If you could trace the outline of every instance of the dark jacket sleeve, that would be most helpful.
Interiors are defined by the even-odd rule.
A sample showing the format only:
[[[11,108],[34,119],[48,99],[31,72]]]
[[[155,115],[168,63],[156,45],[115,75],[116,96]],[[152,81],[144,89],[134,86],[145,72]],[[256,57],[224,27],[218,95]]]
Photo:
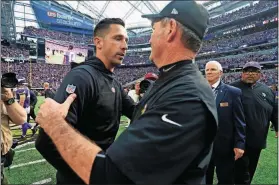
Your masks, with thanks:
[[[135,105],[136,105],[129,95],[126,93],[125,92],[123,88],[121,88],[122,90],[121,89],[122,101],[122,105],[123,115],[127,116],[130,120],[131,119],[134,111]]]
[[[232,92],[233,92],[233,110],[234,126],[235,130],[234,135],[234,147],[237,148],[245,150],[246,131],[246,124],[245,119],[244,110],[241,99],[242,95],[242,93],[240,89],[238,89],[234,88]]]
[[[64,79],[54,98],[57,102],[61,103],[65,101],[69,94],[66,90],[68,85],[72,85],[72,91],[77,94],[77,97],[70,107],[68,114],[66,118],[67,122],[75,127],[83,111],[86,106],[86,103],[90,102],[90,98],[94,96],[93,81],[92,77],[86,70],[77,68],[69,72]],[[69,170],[72,174],[73,172],[64,161],[58,152],[55,146],[47,134],[46,134],[42,128],[35,143],[36,148],[47,161],[58,170],[62,172],[69,173]]]
[[[275,95],[274,101],[273,104],[273,109],[270,121],[271,121],[273,125],[276,132],[278,132],[278,96]]]
[[[33,91],[30,91],[30,93],[31,105],[34,107],[37,103],[37,97]]]
[[[198,173],[203,174],[204,167],[198,164],[200,154],[206,149],[211,147],[217,127],[216,121],[204,103],[200,100],[192,96],[187,97],[184,89],[183,92],[170,92],[155,104],[145,110],[146,111],[126,129],[108,149],[107,154],[115,165],[119,168],[121,172],[136,184],[172,184],[178,176],[182,174],[185,170],[195,166]],[[211,155],[209,153],[205,155]],[[209,162],[209,156],[207,162]]]

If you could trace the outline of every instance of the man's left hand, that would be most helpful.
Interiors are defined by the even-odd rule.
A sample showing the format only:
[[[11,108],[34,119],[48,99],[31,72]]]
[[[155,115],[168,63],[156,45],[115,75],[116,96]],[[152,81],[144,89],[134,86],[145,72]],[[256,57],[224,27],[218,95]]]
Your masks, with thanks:
[[[276,133],[275,138],[278,138],[278,132],[274,132]]]
[[[244,152],[244,150],[238,148],[234,148],[235,158],[235,160],[237,160],[243,156]]]
[[[36,118],[36,123],[37,123],[44,129],[52,128],[55,125],[53,124],[57,124],[63,120],[64,120],[67,115],[71,104],[72,104],[76,97],[76,94],[70,94],[63,104],[60,104],[50,98],[47,98],[41,106]]]

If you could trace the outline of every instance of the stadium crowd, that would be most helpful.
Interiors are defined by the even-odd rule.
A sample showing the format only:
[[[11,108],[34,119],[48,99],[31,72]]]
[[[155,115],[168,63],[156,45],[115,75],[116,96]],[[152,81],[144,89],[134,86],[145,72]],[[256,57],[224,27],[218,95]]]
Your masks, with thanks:
[[[32,87],[40,88],[44,82],[49,82],[52,88],[57,89],[62,81],[64,77],[70,70],[70,65],[59,65],[40,63],[32,63],[31,66],[32,83]],[[151,72],[158,74],[158,71],[156,67],[152,66],[145,67],[141,67],[137,66],[138,67],[126,67],[116,68],[114,72],[116,79],[120,81],[124,85],[128,83],[136,80],[143,77],[146,73]],[[2,66],[2,73],[11,72],[15,72],[19,78],[25,78],[30,83],[30,64],[28,63],[19,64],[15,63],[9,63],[3,62],[1,68]],[[269,85],[277,83],[277,77],[278,73],[277,69],[273,69],[269,70],[263,70],[263,75],[261,81]],[[240,73],[224,73],[224,80],[229,83],[240,78]],[[245,55],[241,64],[245,63]],[[204,64],[199,66],[204,69]]]
[[[14,72],[17,74],[17,78],[23,78],[27,79],[28,83],[32,84],[32,87],[41,88],[43,83],[45,82],[49,82],[54,89],[57,89],[62,81],[62,80],[66,74],[70,71],[70,66],[68,65],[57,65],[41,63],[31,63],[31,68],[29,63],[24,63],[20,64],[16,63],[10,63],[2,62],[1,66],[2,70],[2,73],[10,72]],[[31,82],[29,76],[30,74],[30,67],[31,69],[31,77],[32,75]]]
[[[267,30],[237,37],[233,36],[234,35],[229,35],[225,37],[221,37],[206,41],[200,51],[200,54],[211,51],[217,52],[221,52],[226,51],[243,47],[247,47],[259,44],[275,42],[277,42],[277,36],[278,28],[274,28],[274,29]],[[20,49],[14,46],[7,47],[3,46],[2,47],[2,57],[17,57],[21,55],[21,54],[25,57],[29,56],[28,55],[28,51],[24,49]],[[146,63],[150,63],[148,60],[148,56],[144,55],[140,55],[139,57],[126,56],[124,62],[124,64],[135,64],[142,63],[140,64]],[[145,36],[141,38],[144,40],[149,40],[149,36]],[[141,39],[135,39],[135,43]]]
[[[79,43],[82,44],[92,44],[92,36],[82,35],[84,36],[78,35],[70,35],[62,32],[40,29],[30,26],[26,27],[25,26],[23,33],[27,35],[52,39],[65,41],[70,42],[77,44]],[[243,24],[234,26],[227,28],[222,29],[224,30],[218,30],[218,32],[224,32],[227,30],[231,30],[242,27],[245,27],[245,25],[250,25],[260,23],[265,20],[270,20],[274,19],[278,17],[278,14],[275,14],[275,15],[262,18],[258,18],[258,20]],[[133,45],[141,44],[145,44],[149,43],[150,38],[150,34],[146,34],[148,35],[133,36],[129,38],[128,44]],[[278,30],[273,29],[270,33],[266,33],[273,35]],[[209,41],[206,41],[205,46],[206,44]],[[204,46],[203,49],[205,48]]]
[[[92,44],[92,36],[88,35],[82,35],[72,34],[61,32],[38,28],[32,27],[33,26],[28,26],[24,28],[23,34],[27,35],[32,36],[47,38],[58,40],[61,40],[74,43],[91,44]],[[210,22],[211,26],[214,26],[238,19],[242,17],[243,17],[255,14],[269,9],[278,6],[278,2],[276,1],[260,1],[257,3],[243,8],[237,11],[216,17],[211,19]],[[131,37],[128,44],[134,45],[139,44],[144,44],[149,42],[150,36],[151,35],[139,35],[141,36],[137,36]],[[277,14],[270,16],[270,15],[259,18],[256,20],[249,23],[250,24],[256,24],[261,22],[265,20],[270,20],[278,17],[278,14]],[[242,25],[238,25],[234,27],[243,27]],[[232,29],[234,28],[229,28]]]
[[[63,32],[54,31],[45,29],[42,29],[36,28],[32,26],[28,26],[24,28],[23,33],[23,34],[31,36],[41,37],[46,38],[57,40],[59,40],[66,41],[74,43],[85,43],[83,44],[91,43],[92,41],[92,37],[88,36],[77,35],[75,34],[71,34]]]
[[[29,51],[25,49],[19,48],[13,45],[9,46],[5,46],[1,45],[1,57],[21,57],[21,56],[25,57],[25,58],[29,56]]]
[[[278,1],[265,1],[261,0],[256,4],[248,6],[231,13],[225,14],[215,18],[210,19],[210,22],[211,26],[214,26],[222,24],[239,19],[240,18],[255,14],[272,8],[278,6]],[[253,3],[252,0],[251,3]]]
[[[217,53],[267,43],[277,42],[277,36],[278,28],[272,28],[274,29],[265,30],[245,35],[240,30],[236,33],[226,34],[217,36],[214,32],[209,34],[199,53],[201,54],[209,52]],[[209,60],[216,60],[220,62],[224,68],[241,67],[248,61],[266,62],[278,60],[278,47],[266,49],[265,50],[257,49],[250,52],[240,53],[242,52],[232,54],[227,56],[217,55],[213,56],[209,55],[197,57],[196,61],[200,69],[203,69],[205,64]],[[41,63],[36,64],[32,64],[32,85],[35,87],[40,87],[43,82],[48,81],[53,88],[57,88],[65,75],[70,70],[69,66],[52,65]],[[62,40],[65,42],[73,42],[79,45],[92,43],[92,36],[84,35],[79,35],[43,29],[40,29],[30,26],[24,28],[23,34],[34,36],[54,39],[58,41]],[[242,8],[234,12],[217,17],[211,19],[211,25],[214,26],[238,19],[239,18],[258,13],[279,5],[277,1],[260,1],[256,3],[251,2],[250,6]],[[147,72],[158,72],[154,67],[131,67],[117,68],[115,71],[116,78],[120,80],[123,85],[142,77]],[[123,64],[128,65],[151,65],[149,58],[149,52],[143,53],[133,53],[126,56],[123,61]],[[28,57],[28,51],[11,45],[10,47],[2,46],[2,57]],[[245,26],[260,23],[265,20],[270,20],[276,18],[277,21],[278,14],[268,14],[251,22],[243,23],[225,28],[217,31],[216,33],[221,33],[227,30],[231,30]],[[14,71],[20,76],[25,77],[29,80],[30,68],[29,63],[21,64],[9,63],[9,71]],[[129,45],[144,44],[149,43],[150,34],[138,36],[133,36],[129,38]],[[225,76],[224,78],[229,82],[238,77],[238,73],[234,73]],[[8,71],[8,64],[4,62],[2,66],[3,72]],[[262,79],[265,83],[272,83],[267,76]],[[270,76],[276,76],[273,72]],[[46,50],[46,53],[50,53],[51,51]]]
[[[219,58],[211,57],[209,54],[208,56],[201,60],[197,60],[198,63],[200,68],[204,68],[203,67],[207,61],[208,62],[210,60],[215,60],[219,61],[222,65],[224,67],[229,67],[227,66],[236,67],[241,67],[248,61],[255,61],[259,62],[276,61],[278,60],[278,47],[273,47],[275,48],[267,50],[252,52],[235,55],[230,55],[223,57],[217,57]]]
[[[246,35],[237,37],[231,35],[226,38],[222,37],[210,40],[208,40],[204,43],[202,49],[201,47],[200,53],[211,51],[219,52],[226,51],[234,49],[237,49],[241,47],[246,47],[255,45],[260,44],[272,42],[277,42],[278,27],[273,29],[271,29]]]

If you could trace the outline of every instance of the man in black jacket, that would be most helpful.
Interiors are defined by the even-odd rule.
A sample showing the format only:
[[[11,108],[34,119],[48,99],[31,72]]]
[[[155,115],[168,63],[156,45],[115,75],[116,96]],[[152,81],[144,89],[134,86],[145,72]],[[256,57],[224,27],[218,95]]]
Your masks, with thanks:
[[[160,76],[145,94],[135,109],[130,125],[104,153],[97,143],[93,143],[78,133],[75,129],[71,128],[64,118],[75,97],[80,98],[78,94],[72,94],[62,105],[48,98],[42,106],[37,118],[38,123],[42,126],[53,141],[62,157],[83,180],[86,184],[190,184],[199,184],[204,183],[206,170],[211,156],[212,145],[217,129],[217,113],[213,94],[209,85],[197,68],[193,61],[200,47],[209,22],[209,14],[203,6],[193,1],[172,1],[157,15],[149,15],[152,21],[153,32],[151,36],[150,43],[152,48],[150,58],[160,70]],[[100,43],[96,42],[96,48],[101,48]]]
[[[92,57],[87,61],[75,67],[66,75],[55,96],[54,100],[60,103],[64,102],[67,97],[72,93],[76,93],[78,97],[72,105],[66,118],[67,122],[70,124],[82,134],[93,141],[105,151],[114,141],[119,127],[121,114],[125,115],[130,118],[134,109],[134,103],[124,91],[120,83],[114,77],[113,71],[115,66],[121,64],[127,50],[127,34],[124,22],[120,19],[112,18],[100,21],[96,26],[94,32],[94,42],[96,46],[96,57]],[[84,183],[70,168],[62,159],[50,139],[42,129],[36,142],[36,147],[43,157],[58,170],[57,175],[57,184],[79,184]],[[84,156],[78,156],[82,158]]]
[[[35,94],[31,89],[31,88],[30,84],[28,87],[30,92],[30,112],[27,116],[27,121],[29,124],[30,118],[31,116],[35,122],[36,117],[35,112],[35,107],[37,103],[38,99],[37,101],[37,96]],[[34,136],[37,130],[38,125],[36,122],[36,125],[31,129],[32,131],[32,136]]]
[[[235,184],[249,184],[252,182],[253,178],[258,162],[260,155],[262,149],[266,148],[266,142],[270,121],[273,124],[277,135],[278,135],[278,105],[274,94],[270,88],[264,84],[257,81],[260,79],[261,73],[261,65],[257,62],[249,62],[244,65],[241,80],[232,83],[231,85],[236,87],[242,90],[242,102],[244,110],[247,128],[246,131],[246,147],[243,157],[236,161],[235,166]]]
[[[44,88],[45,98],[49,98],[53,99],[55,95],[55,94],[50,88],[50,86],[48,82],[45,82],[43,85]]]

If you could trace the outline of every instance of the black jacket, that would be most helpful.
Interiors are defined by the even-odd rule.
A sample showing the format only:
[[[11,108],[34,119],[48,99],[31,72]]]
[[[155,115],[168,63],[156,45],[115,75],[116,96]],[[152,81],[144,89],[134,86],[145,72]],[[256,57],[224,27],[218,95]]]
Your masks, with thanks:
[[[54,99],[55,95],[55,93],[50,89],[46,89],[45,92],[45,98],[49,98]]]
[[[224,156],[231,156],[231,153],[233,153],[233,148],[237,148],[245,150],[245,144],[246,126],[244,112],[242,103],[241,98],[242,93],[240,89],[220,82],[219,86],[214,90],[217,91],[216,101],[218,117],[218,129],[214,143],[213,154]]]
[[[66,76],[56,94],[54,99],[60,103],[64,102],[70,93],[76,93],[77,97],[71,106],[68,114],[66,118],[67,122],[75,128],[82,134],[94,141],[99,146],[104,150],[105,150],[114,142],[119,126],[121,114],[123,114],[130,118],[134,109],[134,103],[124,91],[120,83],[113,78],[113,73],[107,70],[102,62],[98,58],[94,57],[71,70]],[[36,141],[36,147],[43,157],[58,170],[57,179],[59,183],[76,184],[80,184],[84,182],[75,174],[63,160],[48,136],[47,136],[42,129]]]
[[[30,90],[30,105],[34,107],[35,109],[35,105],[37,104],[37,98],[34,92]]]
[[[236,87],[242,90],[242,102],[247,126],[246,131],[246,144],[250,147],[258,149],[262,149],[266,148],[266,141],[269,128],[270,122],[271,121],[275,127],[275,130],[278,131],[278,116],[277,109],[278,111],[277,102],[275,99],[275,96],[271,89],[266,85],[259,82],[252,86],[241,81],[237,81],[231,84],[231,85]]]
[[[218,120],[217,115],[216,106],[211,88],[199,71],[196,65],[189,61],[182,61],[177,63],[165,66],[160,71],[159,78],[147,92],[136,107],[131,124],[107,150],[107,155],[123,174],[136,184],[200,184],[203,182],[208,164],[210,160],[213,140],[216,134]],[[120,184],[124,182],[111,182],[111,184]]]

